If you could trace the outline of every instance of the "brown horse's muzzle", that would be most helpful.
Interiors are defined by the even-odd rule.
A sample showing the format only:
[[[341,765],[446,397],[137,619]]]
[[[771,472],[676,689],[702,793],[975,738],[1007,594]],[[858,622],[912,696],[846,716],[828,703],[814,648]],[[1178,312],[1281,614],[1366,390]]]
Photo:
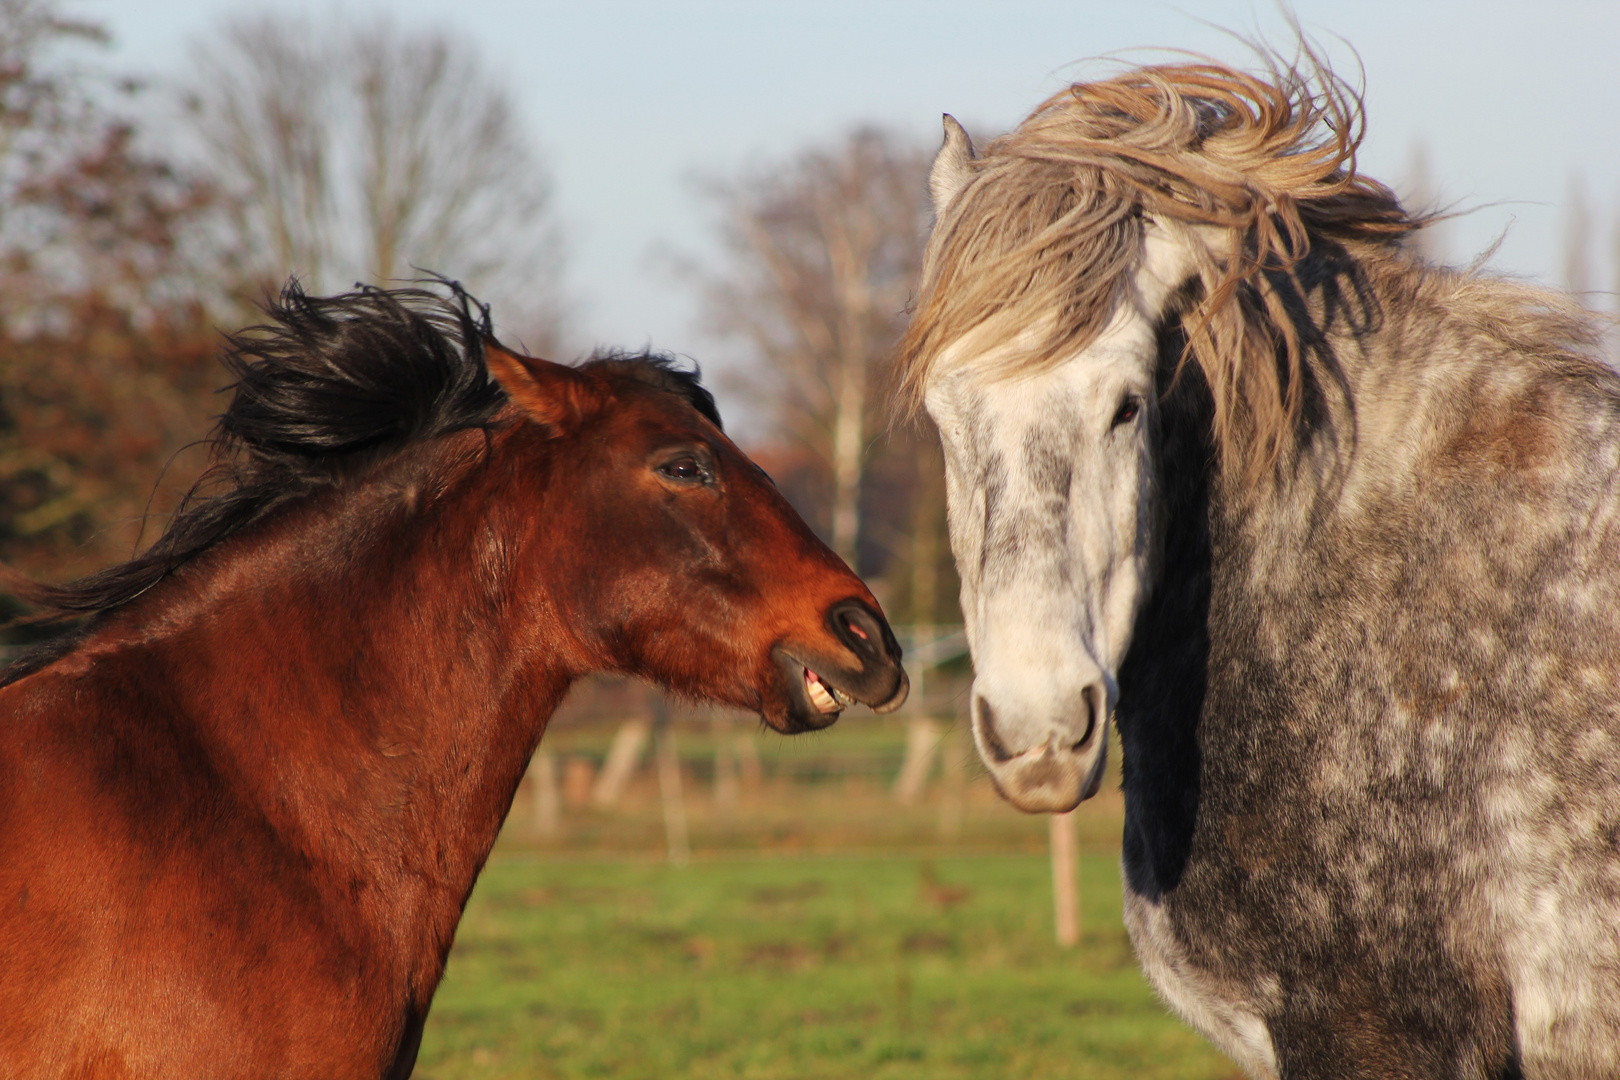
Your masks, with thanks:
[[[875,712],[886,713],[901,707],[909,692],[909,680],[901,664],[901,650],[887,622],[861,600],[850,599],[833,604],[826,613],[826,625],[833,642],[782,642],[771,653],[787,686],[788,709],[782,723],[767,714],[767,722],[787,734],[823,728],[834,722],[845,707],[858,702],[870,706]]]

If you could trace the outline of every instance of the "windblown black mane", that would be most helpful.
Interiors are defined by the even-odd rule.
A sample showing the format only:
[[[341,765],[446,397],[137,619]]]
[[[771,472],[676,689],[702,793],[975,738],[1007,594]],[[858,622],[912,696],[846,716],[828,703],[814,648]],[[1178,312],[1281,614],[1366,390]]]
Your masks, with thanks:
[[[332,297],[310,297],[293,281],[265,308],[270,321],[229,335],[221,361],[236,378],[234,397],[210,438],[215,462],[157,541],[138,557],[75,581],[29,589],[24,598],[58,618],[113,609],[133,599],[202,551],[284,503],[337,481],[362,459],[372,460],[409,443],[488,423],[506,397],[486,371],[482,340],[491,333],[488,312],[454,284],[449,297],[421,289],[382,290],[366,288]]]
[[[581,367],[584,371],[627,377],[680,397],[721,430],[723,426],[713,395],[700,382],[700,369],[687,370],[677,366],[678,362],[672,355],[657,353],[630,353],[617,350],[598,350]]]
[[[359,465],[376,461],[414,443],[489,424],[506,400],[505,392],[487,371],[484,340],[493,340],[489,312],[455,283],[444,282],[448,295],[421,287],[386,290],[367,287],[332,297],[309,297],[295,281],[265,307],[269,321],[228,336],[222,361],[236,378],[233,398],[210,439],[215,462],[177,512],[158,541],[132,560],[65,584],[19,586],[18,594],[41,611],[37,621],[56,621],[109,611],[129,602],[200,553],[283,504],[339,482]],[[711,394],[668,356],[607,353],[596,355],[583,367],[636,380],[680,396],[715,424],[721,423]],[[0,678],[2,686],[70,650],[78,635],[68,635],[19,658]]]

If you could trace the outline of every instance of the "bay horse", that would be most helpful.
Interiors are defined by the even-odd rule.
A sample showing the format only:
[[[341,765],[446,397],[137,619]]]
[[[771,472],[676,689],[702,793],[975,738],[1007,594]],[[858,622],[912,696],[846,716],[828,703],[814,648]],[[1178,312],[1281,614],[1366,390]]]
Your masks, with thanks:
[[[239,382],[218,429],[216,486],[182,510],[145,554],[74,584],[20,588],[49,612],[92,616],[77,634],[13,665],[0,695],[0,1075],[10,1078],[407,1078],[461,912],[548,719],[572,683],[593,671],[636,675],[684,696],[752,710],[786,734],[827,726],[853,700],[894,709],[907,693],[898,647],[873,595],[797,516],[767,477],[724,436],[713,400],[694,375],[657,356],[604,355],[575,368],[519,355],[499,345],[466,296],[412,288],[313,298],[292,287],[271,308],[272,324],[233,336],[225,355]]]
[[[970,705],[975,742],[1001,794],[1025,811],[1066,811],[1098,788],[1111,714],[1123,749],[1125,913],[1144,970],[1168,1004],[1256,1078],[1620,1077],[1620,383],[1591,320],[1565,297],[1479,273],[1428,265],[1409,240],[1427,222],[1354,167],[1363,128],[1359,98],[1307,50],[1256,75],[1205,61],[1136,67],[1058,93],[980,154],[953,119],[929,177],[936,218],[899,369],[902,400],[927,409],[944,442],[952,540],[975,673]]]

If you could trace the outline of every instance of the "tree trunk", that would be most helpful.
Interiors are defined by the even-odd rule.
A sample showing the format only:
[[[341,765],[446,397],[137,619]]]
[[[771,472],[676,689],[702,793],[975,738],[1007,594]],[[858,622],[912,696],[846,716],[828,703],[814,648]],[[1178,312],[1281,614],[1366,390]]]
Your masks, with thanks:
[[[836,394],[833,433],[833,468],[834,490],[831,546],[852,568],[856,566],[860,523],[859,506],[865,447],[866,390],[871,358],[867,328],[873,303],[867,265],[871,254],[866,249],[869,229],[850,226],[836,207],[826,212],[829,256],[835,292],[839,299]]]

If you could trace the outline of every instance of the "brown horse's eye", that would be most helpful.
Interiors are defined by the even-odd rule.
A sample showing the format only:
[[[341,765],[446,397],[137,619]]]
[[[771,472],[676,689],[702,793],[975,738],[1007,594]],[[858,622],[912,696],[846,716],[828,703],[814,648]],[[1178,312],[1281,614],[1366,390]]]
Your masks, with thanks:
[[[1133,395],[1127,397],[1120,406],[1112,422],[1112,426],[1116,427],[1130,422],[1138,415],[1141,405],[1140,399]]]
[[[694,455],[682,455],[660,466],[658,471],[667,477],[685,483],[706,483],[711,477],[705,466]]]

